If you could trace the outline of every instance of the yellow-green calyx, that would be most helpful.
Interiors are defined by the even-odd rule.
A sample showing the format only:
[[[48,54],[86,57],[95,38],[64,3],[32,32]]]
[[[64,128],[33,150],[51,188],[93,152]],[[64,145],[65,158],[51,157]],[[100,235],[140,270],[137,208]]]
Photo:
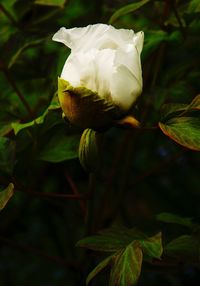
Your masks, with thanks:
[[[120,119],[122,115],[118,107],[113,104],[112,102],[98,96],[98,94],[84,87],[71,87],[70,83],[61,78],[58,78],[58,95],[61,107],[65,115],[72,124],[85,128],[99,129],[111,126],[115,120]]]

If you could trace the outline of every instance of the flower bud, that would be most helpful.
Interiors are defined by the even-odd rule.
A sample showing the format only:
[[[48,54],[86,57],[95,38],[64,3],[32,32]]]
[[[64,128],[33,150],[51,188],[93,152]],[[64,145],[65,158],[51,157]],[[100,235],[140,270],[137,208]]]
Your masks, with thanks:
[[[61,74],[61,77],[58,82],[58,94],[61,106],[66,116],[73,123],[82,127],[97,129],[106,127],[113,124],[113,122],[128,114],[129,111],[142,91],[142,74],[140,58],[140,54],[142,50],[144,37],[143,32],[136,33],[132,30],[120,29],[116,29],[110,25],[101,24],[97,24],[81,28],[66,29],[62,28],[53,36],[53,40],[63,43],[71,49],[71,53],[66,61]]]
[[[97,171],[100,165],[100,161],[99,150],[101,138],[103,134],[98,132],[91,129],[85,129],[81,137],[80,143],[79,146],[79,159],[82,166],[86,171],[91,172]]]

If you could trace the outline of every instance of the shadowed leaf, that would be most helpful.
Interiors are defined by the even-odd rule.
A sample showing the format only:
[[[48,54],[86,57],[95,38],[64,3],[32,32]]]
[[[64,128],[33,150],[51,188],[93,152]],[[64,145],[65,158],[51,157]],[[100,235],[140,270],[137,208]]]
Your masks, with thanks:
[[[55,163],[73,159],[78,157],[78,153],[79,135],[68,135],[64,133],[60,134],[61,133],[56,133],[43,148],[40,152],[37,158],[37,159],[41,160]]]
[[[6,205],[12,196],[13,196],[14,192],[14,185],[11,183],[10,183],[7,188],[2,191],[0,191],[0,210],[2,210]]]
[[[4,172],[2,173],[10,174],[12,173],[15,161],[15,154],[16,146],[15,142],[10,140],[10,139],[4,137],[0,137],[0,171]]]
[[[167,256],[169,256],[177,259],[181,261],[186,261],[198,262],[200,259],[200,245],[197,239],[189,235],[183,235],[173,240],[165,246],[164,253]]]
[[[192,218],[185,217],[181,217],[177,215],[169,213],[161,213],[156,216],[157,220],[168,223],[172,223],[181,225],[191,228],[193,228],[194,224],[192,222]]]

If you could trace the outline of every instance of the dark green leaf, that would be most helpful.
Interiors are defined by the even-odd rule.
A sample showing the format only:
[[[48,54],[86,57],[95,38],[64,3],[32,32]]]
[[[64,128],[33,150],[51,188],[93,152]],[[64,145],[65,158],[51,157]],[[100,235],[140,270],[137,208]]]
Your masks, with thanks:
[[[135,228],[127,228],[123,226],[117,227],[119,226],[113,226],[113,227],[101,230],[99,233],[101,235],[107,236],[120,239],[120,240],[124,240],[124,241],[129,243],[130,241],[135,240],[146,239],[147,237],[144,233]]]
[[[155,258],[160,259],[163,252],[162,241],[162,234],[160,233],[156,234],[156,235],[145,240],[140,240],[140,243],[143,253],[151,258]]]
[[[2,210],[6,205],[12,196],[13,196],[14,192],[14,185],[11,183],[10,183],[7,188],[2,191],[0,191],[0,210]]]
[[[77,243],[77,246],[87,248],[93,250],[99,251],[112,252],[117,251],[120,249],[121,249],[127,245],[128,242],[129,244],[131,240],[130,239],[128,240],[120,239],[120,237],[103,235],[97,235],[95,236],[87,237],[81,240]]]
[[[177,215],[169,213],[160,213],[160,214],[156,216],[157,220],[168,223],[178,224],[181,225],[191,228],[193,228],[194,224],[192,222],[192,218],[185,217],[181,217]]]
[[[44,116],[43,115],[34,120],[26,123],[12,123],[11,125],[14,131],[15,135],[17,135],[20,131],[24,129],[35,125],[36,124],[42,124],[44,120]]]
[[[51,103],[47,109],[46,109],[42,115],[35,119],[29,122],[25,123],[16,123],[16,122],[11,124],[12,127],[14,131],[15,135],[16,135],[22,130],[26,128],[28,128],[32,126],[37,125],[44,123],[44,121],[47,115],[48,115],[52,112],[50,111],[56,110],[60,108],[60,106],[58,102],[57,97],[54,97]]]
[[[185,111],[188,107],[188,105],[186,104],[182,104],[170,103],[168,104],[164,104],[161,108],[160,113],[161,111],[162,120],[165,120],[175,116],[176,115],[177,115]]]
[[[89,285],[90,281],[102,270],[111,263],[111,262],[113,258],[113,256],[110,256],[108,257],[102,261],[91,271],[87,277],[86,281],[86,285]]]
[[[192,0],[190,1],[189,2],[188,8],[187,12],[192,13],[193,13],[196,12],[194,13],[200,12],[200,4],[199,0]]]
[[[114,13],[109,20],[109,24],[112,24],[114,22],[120,17],[127,14],[135,11],[150,1],[151,0],[141,0],[141,1],[127,5],[121,8]]]
[[[143,233],[134,228],[130,229],[123,227],[113,227],[111,228],[105,229],[100,231],[98,235],[87,237],[81,240],[77,243],[77,246],[88,248],[93,250],[104,251],[116,251],[127,246],[129,244],[134,240],[145,239],[148,237]]]
[[[166,120],[176,116],[179,115],[183,116],[184,115],[189,114],[189,112],[196,110],[200,110],[200,95],[197,95],[192,101],[189,105],[185,104],[174,103],[164,104],[161,109],[161,112],[162,120]]]
[[[10,140],[10,139],[4,137],[0,137],[0,170],[3,172],[7,174],[11,174],[14,166],[15,160],[15,150],[16,146],[15,142]]]
[[[183,145],[183,146],[193,150],[200,151],[200,118],[194,117],[176,117],[164,123],[159,122],[159,126],[165,135],[169,137],[173,140],[177,142],[178,144]]]
[[[78,157],[78,153],[79,135],[70,135],[63,133],[59,133],[53,134],[52,133],[52,137],[47,144],[43,148],[40,152],[37,159],[55,163],[67,160],[73,159]]]
[[[140,246],[139,242],[135,241],[130,244],[123,250],[118,253],[114,258],[114,262],[112,268],[110,276],[110,286],[129,286],[136,285],[137,282],[141,272],[142,261],[143,255]]]
[[[200,247],[199,243],[197,239],[189,235],[183,235],[173,240],[169,243],[168,243],[164,249],[164,254],[167,256],[169,256],[177,259],[183,261],[190,261],[195,262],[199,261],[200,256]]]

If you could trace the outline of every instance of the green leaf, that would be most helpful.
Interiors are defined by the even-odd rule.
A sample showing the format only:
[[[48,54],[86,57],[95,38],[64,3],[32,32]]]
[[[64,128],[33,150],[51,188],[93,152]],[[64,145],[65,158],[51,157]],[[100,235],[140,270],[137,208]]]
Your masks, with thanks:
[[[159,122],[159,126],[163,133],[179,144],[183,146],[193,150],[200,151],[200,118],[194,117],[175,117],[164,123]]]
[[[92,250],[103,251],[109,252],[116,251],[125,247],[134,240],[139,239],[147,239],[146,235],[139,231],[135,229],[134,228],[130,229],[123,227],[114,227],[106,229],[100,231],[98,235],[87,237],[81,240],[77,243],[77,246],[82,247],[84,247]]]
[[[65,6],[66,0],[35,0],[34,3],[39,5],[50,6],[54,6],[63,8]]]
[[[20,131],[24,129],[38,124],[42,124],[44,120],[44,116],[46,115],[43,115],[37,118],[32,121],[25,123],[12,123],[11,125],[14,131],[15,135],[17,135]]]
[[[200,257],[200,246],[198,241],[196,238],[189,235],[183,235],[175,239],[168,243],[164,249],[164,254],[167,256],[175,258],[182,261],[187,261],[198,262]]]
[[[187,12],[191,13],[195,13],[193,12],[198,13],[200,12],[200,4],[199,0],[193,0],[189,1],[189,4]]]
[[[143,0],[135,3],[129,4],[121,8],[114,13],[109,20],[109,24],[112,24],[114,22],[120,17],[127,14],[135,11],[150,1],[151,0]]]
[[[101,271],[107,266],[110,264],[113,258],[113,255],[108,257],[102,261],[91,271],[87,277],[86,281],[86,285],[89,285],[90,281]]]
[[[162,241],[162,235],[160,231],[159,233],[154,236],[149,238],[145,240],[140,240],[140,244],[144,254],[150,257],[151,258],[155,258],[160,259],[163,252]]]
[[[93,236],[87,237],[79,241],[78,240],[77,246],[87,248],[92,250],[110,252],[114,252],[119,250],[120,249],[124,248],[127,244],[128,243],[130,243],[131,239],[131,238],[124,240],[122,238],[114,236],[104,235],[95,235],[97,236]]]
[[[12,174],[13,169],[15,161],[15,152],[16,146],[15,142],[10,140],[10,139],[4,137],[0,137],[0,170],[4,173],[8,174]]]
[[[139,242],[135,241],[130,244],[123,250],[118,253],[114,258],[114,262],[112,268],[110,276],[110,286],[127,286],[127,285],[131,286],[136,284],[140,275],[141,271],[142,261],[143,255],[140,246]]]
[[[177,215],[169,213],[161,213],[156,216],[157,220],[168,223],[170,223],[182,225],[187,227],[192,228],[194,227],[194,224],[192,222],[192,218],[185,217],[181,217]]]
[[[35,119],[31,121],[26,123],[22,123],[16,122],[11,124],[12,127],[14,131],[15,135],[17,135],[20,131],[24,129],[32,126],[37,125],[43,124],[45,119],[47,118],[45,117],[51,113],[49,112],[56,110],[60,108],[57,97],[54,97],[51,102],[47,109],[46,109],[42,115]]]
[[[56,132],[58,133],[52,135],[52,137],[49,141],[43,148],[40,152],[37,158],[37,159],[41,160],[55,163],[73,159],[78,157],[78,147],[80,136],[78,135],[69,135],[63,132]]]
[[[164,104],[161,108],[160,112],[161,112],[162,119],[163,121],[172,118],[170,117],[175,117],[175,115],[177,115],[185,111],[188,107],[188,105],[186,104],[172,103],[168,103],[170,104]]]
[[[117,238],[126,242],[127,243],[131,242],[133,240],[139,239],[138,240],[142,239],[146,239],[147,237],[144,233],[135,228],[127,228],[123,226],[113,226],[110,228],[104,229],[98,232],[101,235],[107,236],[115,238]]]
[[[188,104],[184,104],[174,103],[164,104],[161,108],[161,112],[162,120],[166,120],[176,116],[180,115],[182,116],[188,114],[192,111],[196,110],[200,110],[200,95],[197,95],[192,101],[188,106]]]
[[[0,210],[2,210],[6,205],[12,196],[13,196],[14,192],[14,185],[11,183],[10,183],[7,188],[2,191],[0,191]]]

